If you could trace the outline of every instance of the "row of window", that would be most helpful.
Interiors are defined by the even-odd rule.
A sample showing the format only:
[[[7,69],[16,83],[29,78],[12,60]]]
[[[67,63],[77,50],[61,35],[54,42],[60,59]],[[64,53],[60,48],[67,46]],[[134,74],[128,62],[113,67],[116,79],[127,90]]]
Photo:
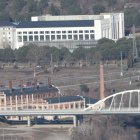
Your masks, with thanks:
[[[8,34],[9,34],[10,36],[11,32],[3,32],[3,35]]]
[[[85,31],[81,30],[75,30],[71,31],[33,31],[35,32],[31,31],[27,32],[26,31],[22,32],[18,32],[18,34],[55,34],[68,33],[94,33],[94,30],[83,30]]]
[[[13,28],[3,28],[3,30],[11,30]]]
[[[48,94],[34,94],[33,99],[38,98],[38,99],[40,98],[43,99],[41,98],[52,97],[57,97],[58,96],[57,93],[52,96],[50,93],[46,93]],[[25,95],[22,96],[24,97],[18,96],[17,95],[17,100],[21,100],[22,97],[23,101],[27,99],[27,96]],[[32,99],[32,95],[28,95],[28,99]],[[15,96],[11,98],[12,100],[16,100],[16,96]],[[11,97],[7,98],[6,97],[6,101],[10,101],[10,98]],[[4,101],[5,100],[1,101],[4,102]]]
[[[18,36],[18,42],[34,41],[45,41],[60,40],[94,40],[95,38],[94,34],[84,34],[86,35],[81,34],[79,35],[44,35],[46,36],[42,35],[38,36],[40,35],[33,35],[35,36],[31,35],[27,36],[28,35]]]

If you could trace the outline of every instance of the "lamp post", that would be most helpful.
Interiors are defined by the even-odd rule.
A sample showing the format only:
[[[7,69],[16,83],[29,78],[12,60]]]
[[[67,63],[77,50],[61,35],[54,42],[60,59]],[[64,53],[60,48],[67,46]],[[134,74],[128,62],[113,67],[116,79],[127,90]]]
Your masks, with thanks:
[[[122,56],[122,50],[121,53],[121,71],[120,76],[123,77],[123,69]]]
[[[85,98],[82,96],[78,95],[76,96],[81,97],[84,103],[84,109],[86,105],[85,101]]]

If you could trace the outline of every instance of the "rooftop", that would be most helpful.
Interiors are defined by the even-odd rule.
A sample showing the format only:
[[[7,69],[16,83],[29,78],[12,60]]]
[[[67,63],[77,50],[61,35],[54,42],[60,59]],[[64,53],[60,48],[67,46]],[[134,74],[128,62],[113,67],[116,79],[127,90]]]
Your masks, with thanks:
[[[86,26],[90,27],[89,26],[93,27],[94,25],[94,20],[69,20],[65,21],[28,21],[20,22],[17,26],[17,28],[44,28],[42,27],[47,28],[62,27],[88,27]]]
[[[12,26],[17,26],[13,23],[8,21],[0,21],[0,27],[2,27],[9,26],[7,27]]]
[[[54,104],[68,102],[80,101],[85,99],[86,104],[90,104],[88,103],[92,104],[96,103],[98,100],[99,99],[94,99],[90,97],[86,96],[61,96],[63,97],[58,97],[47,99],[46,99],[49,104]]]
[[[5,92],[3,93],[7,95],[5,96],[11,96],[11,95],[15,96],[13,95],[27,94],[31,94],[35,93],[33,94],[38,93],[47,93],[45,92],[53,93],[58,92],[58,89],[52,86],[53,87],[42,86],[38,87],[38,88],[34,86],[30,86],[28,87],[24,87],[22,91],[20,87],[16,88],[14,88],[13,86],[12,91],[11,93],[10,90],[5,88],[6,89],[0,89],[0,92]]]
[[[56,21],[64,20],[62,21],[69,20],[98,20],[103,17],[100,15],[60,15],[54,16],[56,15],[52,15],[46,14],[48,15],[35,16],[31,17],[31,20],[34,21],[51,21],[58,20]]]

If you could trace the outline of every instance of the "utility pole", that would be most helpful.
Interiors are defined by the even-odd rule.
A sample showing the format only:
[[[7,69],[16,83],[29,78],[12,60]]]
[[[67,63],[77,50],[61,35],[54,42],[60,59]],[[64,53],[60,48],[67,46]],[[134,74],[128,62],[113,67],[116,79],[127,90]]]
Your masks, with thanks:
[[[138,57],[138,52],[136,42],[135,30],[135,26],[134,23],[132,28],[133,36],[133,55],[132,53],[133,58],[133,62],[135,62],[136,59],[137,61]]]
[[[4,127],[3,129],[3,140],[5,140]]]
[[[50,61],[51,65],[51,74],[53,74],[53,57],[51,53],[51,63]]]
[[[34,80],[36,77],[36,71],[34,66]]]
[[[121,53],[121,71],[120,75],[123,76],[123,69],[122,56],[122,50]]]

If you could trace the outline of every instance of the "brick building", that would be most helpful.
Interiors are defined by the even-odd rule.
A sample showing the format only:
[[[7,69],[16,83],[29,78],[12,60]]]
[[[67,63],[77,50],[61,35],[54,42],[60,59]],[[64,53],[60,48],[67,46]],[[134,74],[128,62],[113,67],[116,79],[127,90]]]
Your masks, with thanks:
[[[47,107],[46,104],[46,100],[43,99],[57,97],[59,94],[58,89],[56,87],[49,85],[39,85],[37,84],[24,87],[23,85],[23,81],[20,81],[20,86],[16,87],[13,87],[12,85],[12,81],[10,81],[9,84],[9,88],[1,88],[0,91],[0,110],[14,110],[31,109],[43,109]]]

